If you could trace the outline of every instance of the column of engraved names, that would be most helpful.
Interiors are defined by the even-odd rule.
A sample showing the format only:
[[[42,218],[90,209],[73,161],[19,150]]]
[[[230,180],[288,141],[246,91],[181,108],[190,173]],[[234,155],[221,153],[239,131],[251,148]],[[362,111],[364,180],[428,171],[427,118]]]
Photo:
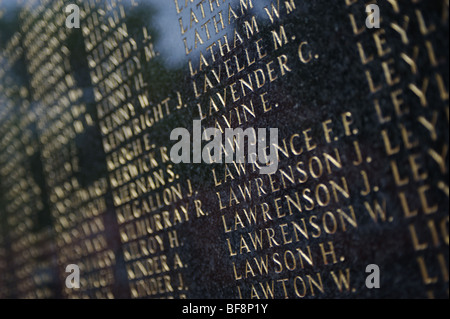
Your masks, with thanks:
[[[34,175],[27,174],[37,163],[38,148],[33,124],[35,119],[30,112],[30,105],[26,80],[19,65],[23,63],[23,50],[21,46],[22,34],[15,32],[3,50],[3,56],[0,61],[0,67],[2,71],[0,75],[0,89],[3,93],[1,102],[5,113],[2,117],[1,132],[0,174],[2,182],[3,197],[5,201],[3,208],[5,214],[2,218],[4,232],[4,241],[8,240],[9,251],[8,272],[4,274],[8,277],[12,288],[8,296],[13,296],[21,298],[49,298],[57,296],[57,292],[51,290],[50,286],[54,283],[54,265],[51,258],[55,248],[51,245],[52,236],[50,223],[43,222],[47,213],[43,202],[41,186]]]
[[[0,229],[0,287],[3,287],[0,291],[0,298],[7,298],[9,295],[9,290],[7,286],[7,281],[6,276],[7,272],[6,255],[5,243],[3,233]]]
[[[224,169],[211,169],[211,177],[214,182],[217,199],[216,207],[225,236],[224,247],[230,258],[230,270],[237,285],[236,296],[243,298],[304,297],[325,294],[323,277],[332,282],[339,292],[352,291],[349,268],[337,266],[336,270],[331,266],[344,262],[346,258],[335,251],[332,239],[334,234],[359,228],[353,206],[344,204],[353,196],[343,175],[344,167],[359,167],[372,159],[362,156],[357,138],[358,130],[353,122],[352,113],[343,111],[337,119],[319,120],[319,125],[280,137],[279,157],[283,164],[274,176],[258,176],[256,167],[239,164],[225,165]],[[282,21],[291,14],[298,14],[296,1],[267,1],[256,15],[253,1],[199,1],[193,4],[175,1],[187,55],[191,56],[189,63],[193,91],[198,102],[199,115],[202,120],[221,130],[255,124],[262,119],[277,115],[282,106],[267,89],[283,86],[283,82],[294,70],[294,64],[302,68],[319,59],[319,55],[313,53],[307,39],[300,39]],[[365,195],[365,171],[360,169],[360,178],[355,184]],[[340,159],[343,153],[354,153],[354,161]],[[311,273],[310,269],[316,266],[323,266],[328,271]],[[376,219],[372,206],[368,204],[368,212]],[[320,130],[320,138],[311,133]],[[335,207],[335,211],[323,211],[327,208]],[[314,245],[308,245],[309,240],[315,240]],[[297,53],[293,57],[288,49]],[[304,191],[298,190],[306,184]]]
[[[6,201],[4,195],[0,195],[0,216],[0,281],[1,293],[0,298],[5,298],[10,296],[8,278],[8,268],[7,259],[8,250],[6,240],[5,220],[6,216],[6,212],[4,208]],[[7,62],[2,51],[0,51],[0,90],[1,92],[5,91],[4,83],[5,76],[8,69],[4,64]],[[0,108],[0,118],[5,119],[9,113],[6,107]],[[6,101],[4,97],[0,94],[0,103],[6,106]],[[5,12],[4,8],[0,6],[0,19],[4,16]],[[0,133],[4,133],[2,129],[6,126],[0,121]],[[0,190],[3,194],[3,187],[0,183]]]
[[[169,153],[165,142],[156,142],[156,137],[165,132],[158,132],[154,127],[159,124],[164,124],[180,106],[181,97],[179,92],[174,92],[169,96],[158,98],[145,81],[144,71],[159,54],[156,50],[149,31],[143,22],[139,30],[129,30],[126,21],[132,9],[145,10],[144,2],[132,1],[121,1],[112,6],[106,2],[98,7],[85,5],[86,20],[83,29],[93,84],[104,148],[107,155],[107,165],[124,257],[131,298],[186,298],[188,289],[183,273],[188,267],[179,255],[183,245],[182,239],[179,235],[179,227],[194,218],[196,210],[190,199],[193,192],[190,179],[181,180],[169,158]]]
[[[8,261],[10,254],[10,248],[8,244],[8,230],[7,226],[8,211],[6,207],[8,200],[7,196],[4,195],[4,181],[0,185],[2,194],[0,198],[1,203],[0,214],[0,242],[1,246],[0,251],[0,260],[1,273],[0,282],[2,297],[4,298],[12,296],[11,282],[14,275],[10,269],[11,265]],[[6,96],[6,83],[7,73],[10,69],[7,64],[7,61],[2,50],[0,52],[0,92],[3,92],[0,96],[0,102],[3,106],[0,110],[0,132],[2,136],[6,136],[6,132],[9,128],[9,124],[8,116],[10,116],[13,103],[7,103],[8,99]],[[0,146],[2,150],[12,143],[6,141],[6,139],[2,139]],[[2,177],[9,173],[9,170],[2,169],[0,173]],[[5,155],[0,156],[0,164],[3,164]],[[3,8],[0,11],[4,14]],[[4,154],[7,152],[1,152]]]
[[[417,282],[422,281],[426,288],[426,295],[431,298],[448,294],[448,247],[449,243],[448,226],[449,221],[448,208],[448,137],[449,115],[448,70],[448,50],[441,50],[442,43],[448,36],[448,1],[439,1],[433,8],[424,1],[388,1],[382,8],[382,27],[369,32],[364,26],[364,18],[357,10],[364,10],[365,1],[346,0],[345,4],[348,8],[350,21],[357,43],[357,52],[364,67],[368,85],[371,94],[370,98],[379,129],[379,136],[389,163],[390,171],[396,191],[394,200],[401,209],[396,216],[408,231],[414,255],[414,263],[417,270]]]
[[[0,246],[0,269],[1,267],[0,284],[2,293],[1,297],[5,298],[11,296],[10,287],[11,278],[12,278],[9,268],[8,257],[10,249],[7,243],[7,229],[6,225],[7,213],[6,208],[7,198],[5,198],[3,188],[4,190],[3,182],[0,186],[2,194],[0,197]],[[0,123],[0,132],[4,136],[8,127],[5,122],[10,112],[7,107],[5,95],[3,93],[0,97],[0,103],[5,106],[0,109],[0,119],[4,119]],[[6,74],[9,69],[6,65],[6,60],[2,51],[0,51],[0,92],[6,92],[5,83]],[[4,8],[0,9],[1,14],[4,14]],[[5,146],[3,141],[2,144],[2,150]],[[0,163],[2,163],[4,159],[0,159]],[[6,173],[2,172],[3,176]]]
[[[106,217],[107,209],[105,200],[106,186],[106,178],[83,177],[82,158],[86,148],[91,142],[89,133],[94,125],[93,119],[87,111],[83,98],[83,91],[78,87],[71,68],[71,53],[68,48],[70,44],[68,38],[71,31],[65,27],[64,1],[53,1],[44,3],[28,2],[20,29],[24,36],[24,44],[28,71],[31,76],[31,92],[35,105],[40,143],[42,147],[41,157],[48,190],[51,214],[55,225],[59,279],[63,286],[63,296],[70,298],[113,298],[115,254],[110,248],[108,226]],[[80,289],[71,289],[64,284],[67,276],[66,267],[70,264],[76,264],[80,269]],[[91,165],[96,166],[94,160]]]

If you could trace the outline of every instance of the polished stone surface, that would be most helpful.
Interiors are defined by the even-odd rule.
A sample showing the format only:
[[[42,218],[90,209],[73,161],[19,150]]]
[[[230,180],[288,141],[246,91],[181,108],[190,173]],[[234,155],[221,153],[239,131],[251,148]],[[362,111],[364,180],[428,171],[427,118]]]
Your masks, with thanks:
[[[366,28],[365,1],[240,0],[190,1],[77,1],[81,14],[80,29],[67,29],[63,1],[16,3],[0,2],[0,297],[17,298],[448,298],[448,159],[449,127],[448,86],[448,1],[382,1],[380,30]],[[275,175],[263,175],[251,164],[174,164],[170,159],[171,131],[180,127],[192,132],[194,120],[202,119],[202,128],[279,128],[279,167]],[[70,264],[80,265],[81,289],[67,289],[65,267]],[[374,264],[380,268],[380,289],[368,289],[366,266]]]

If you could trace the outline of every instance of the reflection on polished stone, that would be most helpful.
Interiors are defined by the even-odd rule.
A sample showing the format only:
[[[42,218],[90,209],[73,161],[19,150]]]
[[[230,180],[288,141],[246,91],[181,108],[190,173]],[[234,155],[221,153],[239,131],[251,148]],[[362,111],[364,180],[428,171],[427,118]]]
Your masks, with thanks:
[[[0,0],[0,298],[407,298],[448,298],[449,193],[448,182],[449,106],[448,1],[386,1],[380,4],[380,28],[368,28],[364,1],[242,0],[168,0],[72,1],[80,8],[80,28],[67,28],[64,1],[25,1],[21,4]],[[171,159],[171,132],[178,127],[193,133],[192,146],[204,150],[203,129],[278,128],[278,169],[273,175],[261,174],[257,163],[175,163]],[[66,284],[68,264],[79,266],[79,290]],[[200,120],[202,128],[192,125]]]

